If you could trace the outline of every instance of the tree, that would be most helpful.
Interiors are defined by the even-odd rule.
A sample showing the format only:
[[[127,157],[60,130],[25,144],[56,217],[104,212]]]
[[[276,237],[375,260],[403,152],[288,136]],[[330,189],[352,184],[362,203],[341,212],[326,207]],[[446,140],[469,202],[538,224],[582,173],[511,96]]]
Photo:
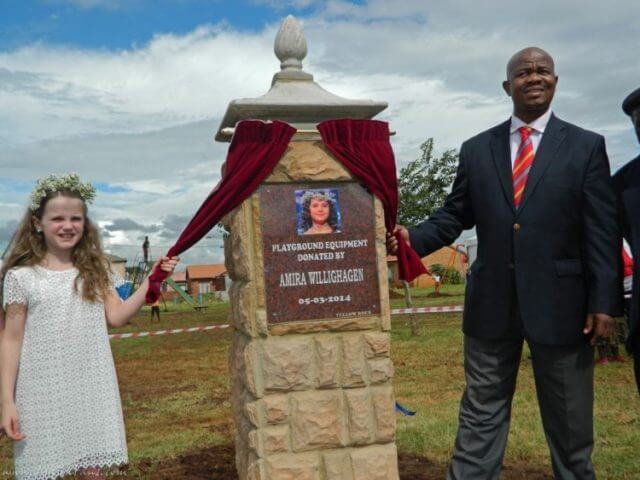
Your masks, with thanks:
[[[429,138],[420,146],[421,156],[400,170],[399,181],[399,206],[398,223],[406,227],[413,227],[423,221],[436,209],[443,204],[456,173],[458,152],[454,149],[447,150],[439,157],[434,158],[433,152],[434,144],[433,138]]]
[[[398,223],[406,227],[414,227],[427,218],[435,209],[443,204],[455,176],[458,152],[454,149],[446,150],[440,158],[433,158],[434,138],[429,138],[420,146],[421,156],[401,169],[398,182],[399,192],[399,206]],[[417,336],[419,332],[417,319],[412,314],[408,317],[412,336]],[[408,308],[413,308],[408,281],[404,283],[405,301]]]
[[[431,274],[436,274],[440,276],[442,284],[453,284],[451,285],[461,284],[464,282],[461,274],[455,267],[451,266],[445,266],[441,264],[436,263],[436,264],[429,265],[428,269]]]

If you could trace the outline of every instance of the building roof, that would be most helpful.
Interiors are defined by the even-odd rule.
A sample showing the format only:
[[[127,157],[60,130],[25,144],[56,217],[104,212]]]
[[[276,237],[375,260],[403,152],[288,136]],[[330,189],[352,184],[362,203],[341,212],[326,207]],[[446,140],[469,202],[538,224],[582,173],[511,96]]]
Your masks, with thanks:
[[[186,271],[186,277],[193,280],[200,279],[209,279],[219,277],[227,274],[226,268],[224,264],[208,264],[206,265],[188,265]]]
[[[449,246],[445,246],[440,249],[435,251],[428,255],[422,257],[422,260],[432,257],[436,255],[440,255],[444,253],[449,253],[450,255],[450,250],[457,250],[461,254],[460,249],[464,249],[465,245],[463,242],[458,244],[451,245]],[[397,262],[397,256],[391,255],[386,255],[386,263],[392,263]]]
[[[105,253],[105,256],[108,262],[113,263],[126,263],[126,258],[121,257],[109,253]]]
[[[174,272],[171,276],[172,280],[176,282],[177,283],[182,283],[186,282],[186,271],[182,271],[180,272]]]

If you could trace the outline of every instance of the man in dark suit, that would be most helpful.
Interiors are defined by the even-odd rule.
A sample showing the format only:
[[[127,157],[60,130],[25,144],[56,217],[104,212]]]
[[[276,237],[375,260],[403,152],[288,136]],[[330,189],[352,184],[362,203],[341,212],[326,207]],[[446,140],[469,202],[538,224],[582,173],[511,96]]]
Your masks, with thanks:
[[[634,368],[638,390],[640,394],[640,155],[624,166],[613,176],[615,188],[618,194],[621,214],[623,233],[630,246],[634,263],[632,287],[632,295],[629,305],[629,335],[626,348],[634,354]],[[639,142],[640,140],[640,89],[636,89],[624,101],[622,107],[624,112],[631,117]]]
[[[411,232],[399,226],[400,235],[422,256],[453,242],[464,229],[476,227],[479,251],[467,278],[463,324],[466,385],[460,407],[458,432],[447,479],[498,479],[507,441],[512,401],[524,338],[530,347],[538,400],[555,476],[559,479],[595,479],[591,456],[593,445],[593,340],[611,335],[620,306],[618,265],[620,252],[616,214],[616,204],[603,137],[561,120],[549,111],[557,81],[552,57],[540,48],[528,48],[516,53],[509,61],[503,88],[513,101],[513,114],[511,119],[462,143],[457,174],[444,206]],[[397,251],[396,239],[389,234],[387,243],[390,253]]]

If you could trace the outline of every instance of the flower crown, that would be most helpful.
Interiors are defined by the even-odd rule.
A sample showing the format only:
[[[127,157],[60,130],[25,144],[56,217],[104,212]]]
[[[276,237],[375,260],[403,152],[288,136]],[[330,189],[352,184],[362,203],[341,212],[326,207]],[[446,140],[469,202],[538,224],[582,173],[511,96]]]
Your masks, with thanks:
[[[334,196],[331,191],[321,190],[308,190],[302,196],[301,200],[303,204],[308,201],[314,198],[319,198],[319,199],[327,201],[331,203],[335,202]]]
[[[50,193],[64,190],[73,192],[78,194],[85,203],[91,203],[95,197],[96,191],[95,187],[90,183],[82,183],[78,175],[74,173],[63,175],[56,175],[52,174],[38,180],[35,188],[30,196],[30,211],[35,212],[40,208],[42,200]]]

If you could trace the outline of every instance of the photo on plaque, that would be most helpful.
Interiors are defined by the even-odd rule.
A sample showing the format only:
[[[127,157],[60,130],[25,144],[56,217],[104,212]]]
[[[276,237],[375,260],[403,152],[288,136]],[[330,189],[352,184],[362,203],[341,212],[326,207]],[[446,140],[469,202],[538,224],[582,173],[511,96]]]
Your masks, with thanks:
[[[338,189],[328,188],[326,189],[307,189],[295,191],[295,196],[297,219],[297,231],[298,235],[310,235],[340,233],[342,226]]]
[[[374,197],[355,181],[325,184],[265,184],[259,188],[263,251],[264,294],[268,324],[273,324],[324,319],[340,319],[375,316],[381,311],[378,271],[375,207]]]

